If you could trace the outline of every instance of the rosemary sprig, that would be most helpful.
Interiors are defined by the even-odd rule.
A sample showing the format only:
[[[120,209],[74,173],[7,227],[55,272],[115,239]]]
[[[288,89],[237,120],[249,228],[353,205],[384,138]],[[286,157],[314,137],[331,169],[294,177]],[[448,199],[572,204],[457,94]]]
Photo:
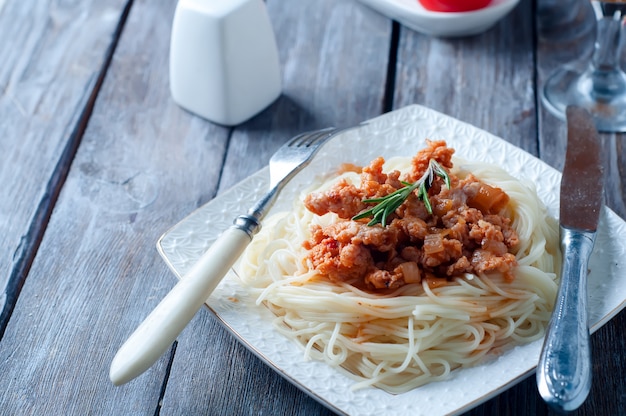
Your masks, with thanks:
[[[450,177],[443,167],[435,160],[431,159],[427,170],[421,178],[414,183],[402,182],[405,186],[383,197],[363,200],[366,203],[374,203],[377,205],[351,218],[354,220],[371,217],[373,218],[368,224],[369,227],[379,223],[385,228],[388,216],[401,206],[413,191],[418,190],[417,197],[423,201],[428,212],[432,215],[432,207],[428,198],[428,191],[432,185],[435,175],[441,177],[449,190],[450,186]]]

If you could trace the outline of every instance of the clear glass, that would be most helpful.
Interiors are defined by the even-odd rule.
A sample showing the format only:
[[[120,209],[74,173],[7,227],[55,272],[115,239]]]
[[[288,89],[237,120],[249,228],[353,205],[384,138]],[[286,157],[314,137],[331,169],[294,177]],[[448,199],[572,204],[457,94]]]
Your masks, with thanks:
[[[554,114],[564,120],[567,105],[577,105],[587,109],[593,116],[599,131],[608,132],[626,132],[626,75],[620,67],[620,59],[622,47],[622,30],[626,17],[626,0],[618,1],[598,1],[593,0],[592,4],[597,20],[597,35],[594,52],[590,63],[585,69],[579,70],[571,66],[564,66],[551,75],[544,86],[542,97],[544,105]]]

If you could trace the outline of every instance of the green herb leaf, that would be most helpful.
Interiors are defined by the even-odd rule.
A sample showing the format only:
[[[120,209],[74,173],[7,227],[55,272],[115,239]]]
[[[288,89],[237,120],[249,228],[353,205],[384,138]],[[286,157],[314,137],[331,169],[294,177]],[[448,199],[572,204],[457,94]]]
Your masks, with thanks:
[[[423,201],[428,212],[432,215],[432,207],[428,198],[428,191],[432,185],[435,175],[441,177],[449,190],[450,186],[450,177],[443,167],[433,159],[431,159],[427,170],[421,178],[414,183],[402,182],[405,186],[383,197],[363,200],[364,203],[375,203],[376,205],[371,208],[360,213],[351,219],[356,220],[372,217],[372,219],[368,224],[369,227],[380,223],[384,228],[387,224],[387,218],[396,211],[414,190],[418,189],[417,197]]]

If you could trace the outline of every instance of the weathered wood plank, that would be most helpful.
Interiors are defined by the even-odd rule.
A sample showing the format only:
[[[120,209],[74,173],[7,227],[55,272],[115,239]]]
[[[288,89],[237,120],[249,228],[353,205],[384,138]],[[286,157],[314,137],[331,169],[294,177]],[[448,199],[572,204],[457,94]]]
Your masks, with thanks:
[[[124,12],[125,1],[114,0],[103,2],[60,3],[43,1],[11,1],[0,4],[0,56],[2,63],[0,72],[0,181],[5,185],[0,192],[0,256],[3,260],[0,264],[0,338],[8,320],[43,233],[50,210],[80,138],[81,121],[108,59],[108,49],[115,40],[117,26]]]
[[[267,164],[270,156],[279,146],[293,136],[304,131],[332,126],[339,127],[351,126],[382,113],[385,91],[386,71],[392,25],[390,21],[365,7],[350,1],[324,2],[305,1],[293,6],[276,1],[269,1],[268,5],[280,50],[281,66],[283,73],[283,94],[266,113],[235,129],[219,189],[226,189]]]
[[[385,91],[386,71],[392,25],[389,20],[352,1],[318,0],[290,2],[268,0],[267,4],[278,42],[283,74],[283,95],[268,110],[234,130],[220,183],[220,190],[224,190],[267,164],[272,153],[290,137],[303,131],[330,126],[350,126],[381,113]],[[202,313],[180,337],[162,409],[164,414],[330,414],[327,410],[283,379],[244,348],[207,313]]]
[[[398,56],[394,108],[416,103],[424,105],[481,128],[523,148],[533,154],[537,154],[534,84],[534,71],[533,18],[530,1],[522,1],[518,7],[490,30],[477,36],[455,39],[435,39],[404,28],[401,32]],[[516,31],[509,30],[514,24]]]
[[[218,127],[182,111],[169,98],[167,65],[169,37],[175,2],[134,1],[133,6],[103,86],[99,89],[97,80],[125,5],[122,1],[91,3],[0,2],[0,159],[0,179],[5,180],[0,200],[0,254],[8,261],[0,262],[0,286],[6,287],[7,276],[27,273],[33,253],[39,250],[0,346],[0,414],[17,414],[170,414],[332,414],[265,366],[225,331],[207,311],[200,313],[180,338],[168,381],[165,356],[148,373],[124,387],[114,388],[107,379],[109,364],[119,345],[174,284],[174,279],[153,248],[159,235],[199,205],[266,164],[273,150],[297,132],[330,125],[349,126],[384,111],[386,72],[392,23],[353,1],[267,1],[278,39],[285,83],[283,96],[265,112],[233,130]],[[580,53],[587,41],[576,40],[571,47],[538,36],[539,50],[535,57],[531,0],[523,0],[515,11],[488,34],[461,40],[433,39],[402,29],[398,57],[395,108],[413,103],[425,104],[498,135],[561,168],[565,126],[539,107],[535,89],[559,63]],[[623,352],[626,342],[622,334],[626,316],[624,312],[593,337],[595,385],[588,401],[576,414],[619,414],[626,406]],[[533,376],[469,413],[474,415],[509,414],[552,414],[538,397]],[[626,216],[623,176],[625,157],[621,135],[603,135],[607,166],[607,201],[621,216]],[[100,95],[44,236],[47,217],[70,162],[83,131],[80,118],[94,96],[94,88]]]
[[[401,30],[398,58],[394,106],[398,108],[411,103],[419,103],[479,127],[508,141],[533,154],[538,155],[536,132],[537,128],[534,70],[534,18],[531,1],[522,1],[515,9],[492,29],[477,36],[459,39],[435,39],[407,30]],[[534,379],[525,381],[507,392],[467,413],[472,415],[509,414],[533,414],[534,409],[542,409],[544,404],[538,403]],[[516,30],[509,30],[514,25]]]
[[[626,371],[626,360],[623,353],[626,349],[626,338],[623,334],[623,328],[626,328],[626,313],[622,312],[592,336],[593,384],[588,400],[572,415],[609,415],[622,414],[626,408],[626,379],[622,376]],[[589,25],[589,20],[594,21],[590,4],[581,1],[581,10],[577,17],[566,25],[567,30],[554,30],[547,34],[538,33],[537,63],[538,85],[540,89],[552,72],[560,66],[574,63],[579,66],[589,60],[595,38],[595,25]],[[605,163],[605,192],[607,205],[619,214],[622,218],[626,218],[626,207],[624,198],[625,156],[624,148],[622,143],[626,136],[622,134],[601,134],[602,146]],[[566,137],[567,130],[565,123],[552,115],[541,105],[539,109],[539,141],[541,158],[558,169],[562,170],[567,142]],[[535,385],[529,385],[529,390]]]
[[[3,414],[153,414],[157,408],[168,359],[164,357],[146,376],[124,387],[115,388],[108,379],[108,367],[118,347],[173,285],[174,279],[154,249],[155,242],[162,232],[215,194],[229,131],[196,118],[177,107],[169,97],[168,76],[168,49],[171,24],[175,2],[136,2],[133,6],[83,139],[10,323],[0,345],[0,371],[7,376],[0,379],[0,400]],[[98,18],[92,18],[85,30],[104,36]],[[65,40],[73,58],[78,41]],[[106,20],[115,17],[108,12],[99,18]],[[67,62],[61,68],[72,67],[76,62]],[[37,71],[37,62],[32,62],[32,70]],[[56,103],[60,108],[68,104]]]

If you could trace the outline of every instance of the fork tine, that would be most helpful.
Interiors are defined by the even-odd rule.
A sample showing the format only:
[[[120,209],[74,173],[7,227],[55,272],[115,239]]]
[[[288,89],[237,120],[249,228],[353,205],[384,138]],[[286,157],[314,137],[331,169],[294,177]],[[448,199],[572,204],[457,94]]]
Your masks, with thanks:
[[[305,132],[307,133],[302,133],[294,137],[282,146],[285,147],[295,147],[299,146],[300,142],[304,141],[308,136],[312,134],[312,132]]]
[[[287,146],[292,147],[308,147],[317,142],[322,138],[326,138],[330,136],[336,129],[331,127],[324,129],[311,132],[304,133],[297,136],[287,143]]]
[[[310,136],[309,140],[304,143],[303,145],[307,147],[310,147],[323,144],[326,140],[330,138],[336,130],[335,128],[329,128],[319,132],[319,134],[311,136]]]

